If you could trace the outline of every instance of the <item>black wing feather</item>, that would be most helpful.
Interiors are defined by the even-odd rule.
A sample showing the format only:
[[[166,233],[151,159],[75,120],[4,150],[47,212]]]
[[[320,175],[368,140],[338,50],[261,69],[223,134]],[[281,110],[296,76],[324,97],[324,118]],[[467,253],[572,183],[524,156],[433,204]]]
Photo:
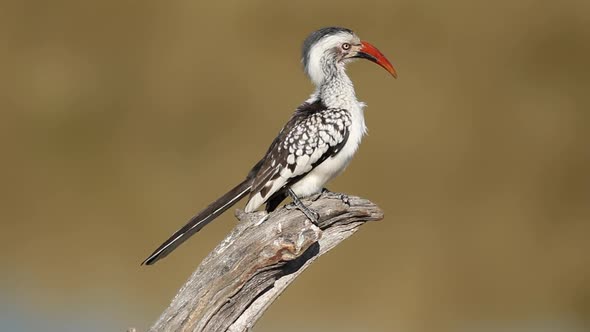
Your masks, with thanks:
[[[329,109],[318,99],[312,103],[305,103],[299,107],[270,146],[261,163],[259,170],[254,178],[250,195],[250,202],[245,210],[253,210],[268,200],[275,194],[298,181],[310,171],[317,166],[340,151],[348,139],[351,120],[349,112],[343,109]]]

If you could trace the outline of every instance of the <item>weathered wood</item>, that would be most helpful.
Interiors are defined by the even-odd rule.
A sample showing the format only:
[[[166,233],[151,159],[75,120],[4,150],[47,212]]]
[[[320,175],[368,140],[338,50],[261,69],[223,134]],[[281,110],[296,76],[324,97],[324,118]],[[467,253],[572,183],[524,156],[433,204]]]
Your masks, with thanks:
[[[311,223],[300,211],[287,206],[267,215],[263,212],[245,214],[239,210],[236,215],[240,221],[228,236],[207,256],[185,284],[180,289],[170,305],[150,329],[149,332],[164,331],[225,331],[236,332],[249,331],[274,300],[284,291],[286,287],[316,259],[350,236],[366,221],[379,220],[383,218],[383,213],[376,205],[369,201],[358,197],[349,197],[343,200],[341,195],[327,192],[310,199],[302,200],[306,205],[319,213],[319,228]]]

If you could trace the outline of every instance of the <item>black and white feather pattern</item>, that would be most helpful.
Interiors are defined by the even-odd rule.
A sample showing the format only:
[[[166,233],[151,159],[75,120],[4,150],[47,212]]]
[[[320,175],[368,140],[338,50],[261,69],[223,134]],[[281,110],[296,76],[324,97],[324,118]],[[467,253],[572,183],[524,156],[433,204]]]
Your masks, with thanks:
[[[255,210],[273,196],[296,182],[318,165],[338,153],[348,138],[352,121],[351,115],[346,109],[339,109],[327,108],[319,99],[314,102],[305,103],[297,109],[290,120],[283,128],[268,150],[253,181],[250,199],[245,209],[248,213]]]
[[[245,210],[251,212],[266,203],[266,209],[271,210],[278,206],[285,197],[287,188],[299,197],[304,197],[320,192],[326,183],[344,170],[357,150],[362,138],[366,132],[363,110],[365,105],[357,100],[352,82],[346,74],[341,55],[338,51],[343,43],[358,45],[361,41],[350,29],[336,27],[327,27],[313,33],[304,41],[302,59],[305,71],[317,88],[308,101],[299,107],[272,143],[264,157],[254,166],[244,180],[190,219],[187,224],[174,233],[145,260],[143,264],[150,265],[166,256],[181,244],[241,199],[249,195],[250,199]]]

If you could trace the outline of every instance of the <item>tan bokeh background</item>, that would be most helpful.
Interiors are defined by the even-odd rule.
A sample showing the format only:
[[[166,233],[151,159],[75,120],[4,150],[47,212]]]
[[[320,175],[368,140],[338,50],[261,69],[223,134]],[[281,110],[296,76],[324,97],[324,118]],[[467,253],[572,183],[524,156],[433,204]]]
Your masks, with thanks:
[[[368,103],[366,114],[369,133],[352,165],[329,188],[370,198],[386,211],[385,221],[368,225],[306,272],[265,315],[255,331],[504,331],[510,328],[537,331],[577,331],[589,326],[590,306],[590,1],[507,1],[218,1],[4,1],[0,15],[1,203],[2,300],[4,316],[0,330],[36,329],[46,331],[122,331],[131,325],[143,330],[155,319],[200,260],[221,240],[236,220],[228,213],[154,267],[140,267],[138,263],[189,217],[241,179],[262,154],[295,107],[313,91],[299,64],[300,44],[309,32],[326,25],[345,25],[380,48],[398,68],[400,79],[393,80],[379,67],[363,60],[349,66],[360,99]]]

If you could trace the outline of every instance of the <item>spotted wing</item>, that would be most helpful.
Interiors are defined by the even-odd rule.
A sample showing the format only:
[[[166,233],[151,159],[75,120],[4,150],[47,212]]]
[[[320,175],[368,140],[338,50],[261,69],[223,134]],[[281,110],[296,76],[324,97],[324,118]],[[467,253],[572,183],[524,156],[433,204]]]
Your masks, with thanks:
[[[326,159],[338,153],[348,138],[351,121],[351,114],[345,109],[319,109],[318,105],[309,104],[307,109],[300,108],[286,125],[273,142],[263,160],[261,165],[254,178],[249,202],[246,207],[247,212],[253,211],[268,200],[275,193],[305,175]]]

